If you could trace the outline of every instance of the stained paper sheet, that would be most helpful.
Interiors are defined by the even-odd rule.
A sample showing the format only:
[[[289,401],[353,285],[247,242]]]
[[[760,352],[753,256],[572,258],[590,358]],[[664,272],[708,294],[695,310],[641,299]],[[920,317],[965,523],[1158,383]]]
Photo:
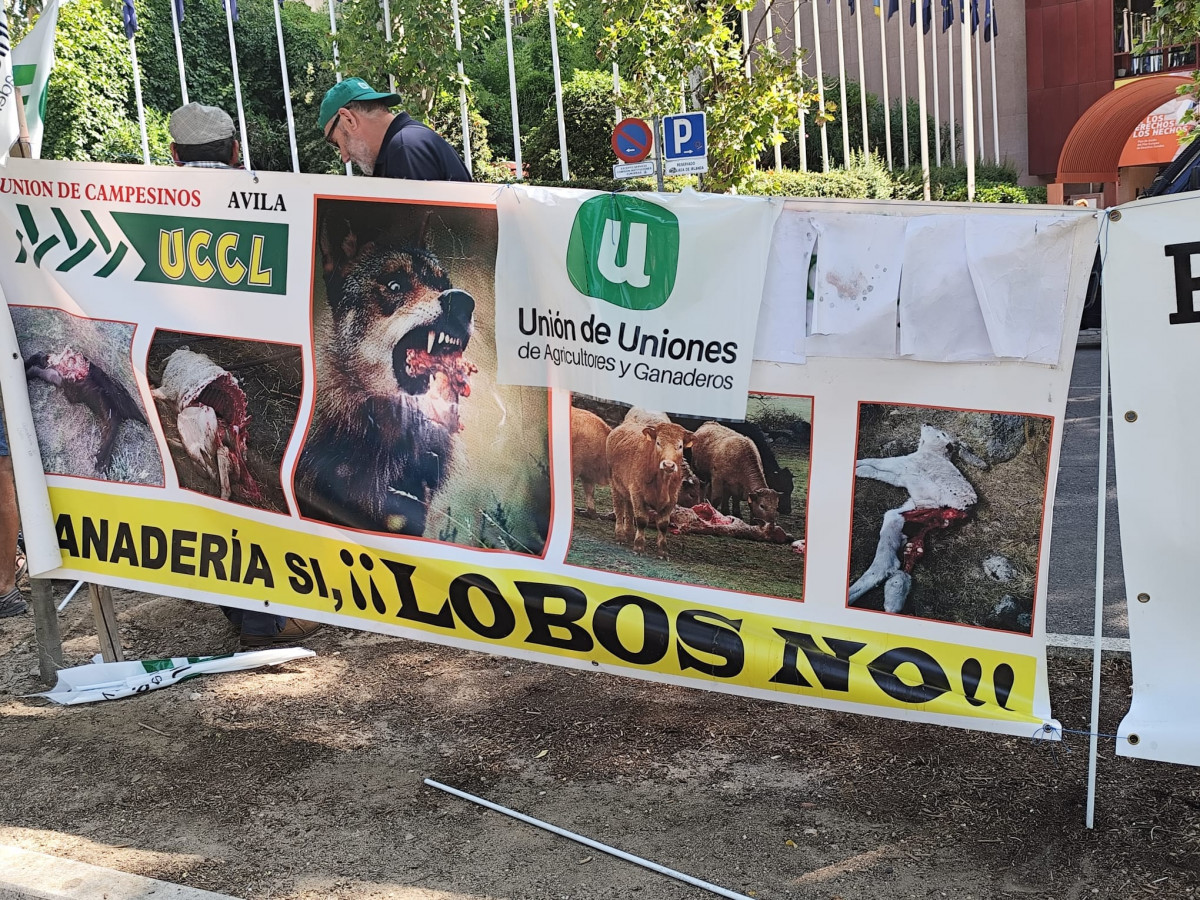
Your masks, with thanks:
[[[1070,267],[1060,263],[1071,255],[1078,222],[1056,218],[1018,218],[1002,216],[978,215],[966,218],[965,246],[967,261],[982,314],[995,356],[1058,365],[1061,350]]]
[[[894,358],[897,354],[897,303],[904,253],[907,219],[897,216],[826,213],[813,216],[818,234],[816,278],[809,353],[814,356],[834,356],[868,358]]]
[[[908,221],[905,243],[903,271],[900,289],[900,351],[902,356],[924,360],[948,362],[983,361],[995,358],[967,260],[964,216],[921,216]]]
[[[810,264],[816,236],[811,215],[785,208],[775,226],[768,262],[754,352],[755,359],[772,362],[803,364],[806,360],[806,303]]]

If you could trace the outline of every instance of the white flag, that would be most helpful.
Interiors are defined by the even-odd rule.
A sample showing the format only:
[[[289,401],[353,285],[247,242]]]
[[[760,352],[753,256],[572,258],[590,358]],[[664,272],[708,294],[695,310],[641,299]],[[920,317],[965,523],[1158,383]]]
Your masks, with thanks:
[[[7,160],[10,149],[19,136],[19,122],[14,98],[16,93],[10,49],[10,42],[8,22],[5,10],[0,5],[0,165]]]
[[[44,118],[48,84],[54,60],[54,46],[59,7],[59,0],[49,0],[44,7],[34,27],[12,51],[12,73],[16,85],[20,90],[23,99],[32,153],[33,158],[40,157],[44,126]]]

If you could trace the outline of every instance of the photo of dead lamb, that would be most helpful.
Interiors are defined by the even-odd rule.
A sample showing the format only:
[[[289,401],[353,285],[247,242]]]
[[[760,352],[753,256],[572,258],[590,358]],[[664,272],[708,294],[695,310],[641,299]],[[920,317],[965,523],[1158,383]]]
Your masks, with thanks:
[[[281,461],[295,426],[303,382],[301,351],[299,346],[159,330],[153,335],[147,361],[147,374],[180,487],[242,505],[287,514],[289,509],[281,487]]]
[[[293,479],[297,500],[303,517],[366,531],[394,534],[541,556],[550,528],[549,398],[544,389],[497,386],[494,334],[494,277],[497,235],[496,210],[375,201],[318,199],[316,244],[319,266],[312,286],[317,399]]]
[[[131,324],[80,317],[55,309],[12,305],[10,309],[27,376],[31,408],[45,472],[118,482],[155,485],[163,484],[163,464],[133,375],[131,348],[135,327]]]
[[[1044,416],[865,403],[859,406],[859,436],[856,462],[848,606],[1031,634],[1047,480],[1052,420]]]
[[[812,409],[811,398],[753,394],[749,396],[746,421],[723,422],[653,411],[578,395],[573,396],[570,427],[575,511],[568,562],[590,568],[792,599],[803,599],[806,506]]]

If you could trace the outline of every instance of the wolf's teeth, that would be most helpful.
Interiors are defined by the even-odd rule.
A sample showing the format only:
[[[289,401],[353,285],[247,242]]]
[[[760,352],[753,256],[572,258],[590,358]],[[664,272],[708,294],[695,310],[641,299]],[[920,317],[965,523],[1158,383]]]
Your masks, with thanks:
[[[428,336],[428,343],[427,352],[432,352],[435,344],[436,339],[436,335],[434,330],[430,329]]]

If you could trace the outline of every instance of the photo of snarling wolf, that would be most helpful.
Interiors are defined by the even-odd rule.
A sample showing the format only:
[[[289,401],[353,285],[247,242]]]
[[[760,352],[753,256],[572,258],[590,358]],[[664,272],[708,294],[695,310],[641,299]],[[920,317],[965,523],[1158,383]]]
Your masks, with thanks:
[[[296,467],[294,485],[301,516],[361,530],[435,539],[541,555],[549,528],[548,397],[544,390],[495,385],[494,306],[495,210],[442,207],[387,202],[318,200],[313,310],[317,372],[315,408]]]

